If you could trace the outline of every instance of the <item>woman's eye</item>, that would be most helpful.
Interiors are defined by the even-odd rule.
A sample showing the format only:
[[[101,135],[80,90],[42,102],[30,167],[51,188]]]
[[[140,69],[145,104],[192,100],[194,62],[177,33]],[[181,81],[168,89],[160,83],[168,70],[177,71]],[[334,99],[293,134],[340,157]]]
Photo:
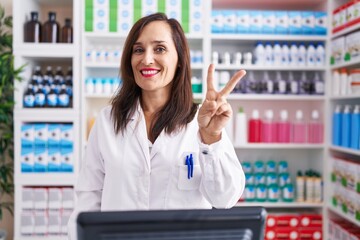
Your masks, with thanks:
[[[155,50],[155,51],[160,53],[165,52],[165,48],[163,47],[157,47]]]
[[[133,53],[139,53],[143,52],[143,49],[139,48],[135,48],[133,51]]]

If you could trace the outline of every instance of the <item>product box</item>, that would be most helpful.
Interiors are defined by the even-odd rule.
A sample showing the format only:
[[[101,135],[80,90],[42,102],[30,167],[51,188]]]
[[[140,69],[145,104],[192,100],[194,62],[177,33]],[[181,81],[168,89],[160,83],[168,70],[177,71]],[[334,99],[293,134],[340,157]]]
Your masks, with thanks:
[[[23,187],[22,190],[21,194],[22,198],[21,202],[22,210],[32,210],[34,209],[33,192],[33,188],[29,187]]]
[[[360,58],[360,44],[359,40],[360,36],[360,31],[356,31],[346,36],[345,45],[346,46],[345,53],[345,61],[354,60],[352,59]]]
[[[59,148],[60,146],[60,141],[61,135],[60,124],[48,124],[47,135],[48,133],[47,139],[48,143],[47,144],[48,148]]]
[[[237,28],[236,21],[237,17],[236,16],[236,11],[232,10],[224,10],[222,11],[224,24],[223,27],[223,32],[226,33],[235,33]]]
[[[53,236],[58,235],[60,234],[61,230],[61,216],[59,211],[49,211],[48,218],[48,234]]]
[[[223,11],[218,10],[214,10],[212,11],[211,20],[211,32],[214,33],[222,33],[224,28],[224,18],[222,12]]]
[[[314,33],[315,31],[315,17],[314,12],[310,11],[302,11],[301,13],[302,25],[301,23],[302,29],[302,33],[306,35],[310,35]]]
[[[109,7],[104,7],[100,8],[94,8],[94,16],[93,20],[94,28],[94,32],[109,32]]]
[[[35,222],[34,217],[32,211],[23,211],[22,213],[21,211],[20,222],[20,232],[22,236],[32,236],[34,233],[34,228]]]
[[[314,23],[314,34],[317,35],[325,35],[327,34],[328,22],[327,17],[327,13],[325,12],[314,12],[314,18],[315,16]]]
[[[134,9],[133,2],[134,1],[118,1],[118,14],[117,12],[118,17],[117,21],[118,21],[117,25],[118,29],[117,32],[121,35],[127,35],[131,28],[134,22],[134,14],[133,7]]]
[[[322,234],[322,228],[320,227],[318,228],[300,228],[299,231],[299,239],[302,240],[319,240],[323,239]]]
[[[47,188],[43,188],[39,187],[40,188],[34,188],[33,193],[34,205],[34,209],[37,210],[41,210],[43,211],[48,209],[48,190]]]
[[[105,8],[109,6],[109,0],[93,0],[91,1],[85,1],[88,2],[92,2],[92,6],[95,8]]]
[[[249,32],[252,33],[260,33],[262,32],[263,24],[263,20],[262,11],[252,10],[250,12],[250,21]]]
[[[21,147],[24,148],[32,148],[34,147],[35,135],[34,128],[33,124],[22,124],[21,127]]]
[[[141,15],[143,16],[147,16],[154,13],[158,12],[158,1],[152,0],[141,0]]]
[[[289,33],[292,34],[302,34],[302,19],[301,12],[299,11],[290,11],[288,12],[289,24]]]
[[[322,216],[317,214],[303,214],[299,216],[300,227],[304,227],[308,228],[309,227],[314,228],[318,227],[321,228],[322,226]]]
[[[60,147],[63,148],[73,148],[74,136],[74,132],[73,125],[71,124],[62,124],[61,127],[61,132]]]
[[[300,238],[299,230],[295,228],[287,227],[279,227],[281,228],[276,228],[275,233],[275,239],[280,239],[295,240],[299,240]]]
[[[37,148],[46,148],[47,146],[47,135],[48,137],[47,128],[47,124],[41,123],[35,123],[34,126],[34,136],[35,134],[34,147]]]
[[[57,172],[61,170],[61,163],[60,148],[49,148],[47,152],[47,157],[48,157],[47,161],[48,165],[48,171],[51,172]]]
[[[347,22],[349,26],[350,26],[359,22],[360,22],[360,1],[358,0],[353,0],[348,3],[348,5],[346,11]]]
[[[46,172],[47,170],[48,165],[48,161],[47,150],[44,148],[35,148],[34,159],[34,172]]]
[[[203,23],[203,18],[201,10],[191,10],[190,14],[189,29],[189,33],[194,34],[201,34],[203,31],[203,27],[202,29]],[[184,21],[183,24],[186,24]]]
[[[275,11],[262,11],[263,24],[262,29],[262,33],[268,34],[272,34],[275,33],[276,22],[276,18]]]
[[[55,211],[59,211],[62,207],[62,189],[60,188],[52,187],[48,189],[48,206],[49,210]]]
[[[237,20],[236,21],[236,32],[239,33],[248,33],[250,30],[250,14],[248,10],[237,10],[236,13]]]
[[[276,222],[275,226],[280,227],[296,228],[300,226],[300,219],[298,215],[285,214],[283,215],[279,215],[275,218]]]
[[[331,64],[339,64],[343,62],[344,61],[345,51],[344,53],[345,45],[345,37],[343,36],[340,37],[335,39],[331,41],[331,58],[330,60]]]
[[[73,150],[72,148],[61,148],[60,151],[61,157],[60,155],[61,161],[61,166],[60,171],[65,172],[73,172],[74,165],[74,161]]]
[[[21,172],[33,172],[34,168],[34,152],[33,148],[22,148],[21,151]]]
[[[74,189],[69,187],[65,187],[63,188],[62,189],[62,209],[72,210],[74,207]]]
[[[173,18],[179,21],[179,22],[183,22],[181,20],[181,0],[166,0],[165,3],[165,11],[167,15],[169,18]]]
[[[68,231],[67,225],[71,214],[72,214],[72,209],[71,211],[65,210],[64,210],[61,215],[61,229],[60,234],[63,235],[67,235]]]
[[[288,12],[286,11],[275,11],[275,33],[280,34],[287,34],[289,31],[289,23]]]
[[[43,236],[47,235],[48,231],[48,217],[45,211],[35,211],[34,218],[34,234],[39,236]]]

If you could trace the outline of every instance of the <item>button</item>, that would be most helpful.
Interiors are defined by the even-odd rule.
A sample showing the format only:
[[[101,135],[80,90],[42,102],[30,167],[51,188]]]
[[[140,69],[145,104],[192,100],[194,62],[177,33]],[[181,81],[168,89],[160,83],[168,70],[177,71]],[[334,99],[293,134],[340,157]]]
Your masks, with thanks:
[[[205,155],[207,155],[208,154],[208,150],[204,150],[201,152]]]

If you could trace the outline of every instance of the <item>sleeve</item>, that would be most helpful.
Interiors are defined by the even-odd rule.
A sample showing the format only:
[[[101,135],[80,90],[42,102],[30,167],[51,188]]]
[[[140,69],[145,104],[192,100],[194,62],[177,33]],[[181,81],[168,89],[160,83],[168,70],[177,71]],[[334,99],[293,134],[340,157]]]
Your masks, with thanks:
[[[199,159],[202,175],[200,190],[207,200],[216,208],[231,208],[238,202],[245,188],[245,175],[236,154],[232,143],[228,137],[225,131],[223,131],[221,140],[210,145],[202,143],[200,135],[198,132],[199,150]]]
[[[103,183],[105,174],[104,169],[104,164],[99,147],[99,139],[101,132],[99,130],[101,123],[100,117],[98,117],[91,131],[85,151],[85,155],[83,159],[75,188],[76,197],[75,206],[74,210],[70,217],[68,224],[68,231],[69,239],[73,240],[77,240],[77,227],[76,223],[77,217],[80,212],[87,211],[100,211],[101,207],[101,202]]]

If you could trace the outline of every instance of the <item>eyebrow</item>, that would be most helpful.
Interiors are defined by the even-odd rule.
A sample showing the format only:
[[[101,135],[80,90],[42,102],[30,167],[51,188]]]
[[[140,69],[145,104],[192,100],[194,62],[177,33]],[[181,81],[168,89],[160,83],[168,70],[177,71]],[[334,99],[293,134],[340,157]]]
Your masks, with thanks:
[[[159,40],[155,40],[150,42],[153,44],[157,44],[166,43],[166,41]],[[142,45],[142,43],[140,42],[135,42],[134,45]]]

